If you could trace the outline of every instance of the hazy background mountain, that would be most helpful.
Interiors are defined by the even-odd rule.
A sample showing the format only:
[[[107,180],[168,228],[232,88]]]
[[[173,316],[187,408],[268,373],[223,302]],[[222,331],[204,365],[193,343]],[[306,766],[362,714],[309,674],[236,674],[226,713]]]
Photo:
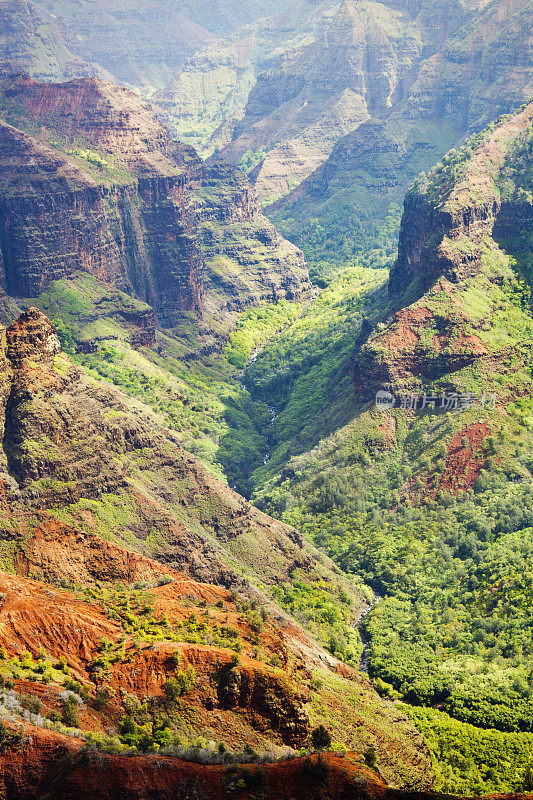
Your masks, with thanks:
[[[39,79],[58,80],[89,74],[112,75],[115,80],[146,88],[163,86],[184,62],[200,48],[260,17],[274,13],[288,5],[274,0],[258,3],[216,2],[163,2],[152,0],[147,2],[99,0],[74,3],[64,0],[46,0],[34,2],[23,0],[3,0],[0,4],[0,68],[3,72],[24,71]]]
[[[442,154],[469,134],[528,99],[532,93],[531,4],[525,0],[481,2],[374,3],[345,1],[341,3],[297,3],[268,20],[261,20],[197,53],[155,98],[172,122],[178,134],[207,153],[219,147],[222,157],[247,169],[270,216],[313,262],[372,255],[374,263],[386,264],[394,255],[400,206],[406,188],[420,171],[428,169]]]
[[[531,64],[533,60],[531,29],[532,15],[531,3],[519,1],[510,4],[490,3],[481,8],[469,6],[456,16],[447,13],[445,3],[439,8],[447,21],[446,29],[436,29],[437,36],[421,47],[419,63],[391,98],[389,108],[375,109],[358,129],[339,140],[328,160],[302,184],[273,208],[270,214],[284,230],[302,244],[310,257],[343,259],[376,248],[375,256],[378,260],[394,257],[394,249],[383,248],[381,230],[388,212],[395,212],[407,187],[419,173],[433,165],[446,150],[463,140],[467,133],[477,131],[500,114],[508,112],[530,98],[533,92]],[[258,169],[257,185],[261,190],[262,172],[268,163],[268,157]],[[422,13],[417,19],[418,23],[428,18]],[[434,14],[436,10],[427,9],[426,13]]]

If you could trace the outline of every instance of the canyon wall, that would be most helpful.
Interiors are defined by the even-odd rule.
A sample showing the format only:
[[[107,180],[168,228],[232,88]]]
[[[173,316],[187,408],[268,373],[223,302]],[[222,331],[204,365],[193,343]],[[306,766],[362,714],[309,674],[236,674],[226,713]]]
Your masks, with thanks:
[[[164,325],[172,326],[184,311],[201,316],[205,307],[223,314],[227,303],[232,308],[280,298],[300,299],[311,291],[304,259],[297,249],[284,240],[261,214],[253,189],[243,174],[221,164],[203,165],[191,148],[174,141],[154,116],[150,105],[127,90],[93,79],[81,79],[65,84],[41,84],[24,77],[5,81],[0,107],[6,121],[0,124],[1,151],[0,166],[4,179],[0,193],[0,248],[2,252],[4,292],[18,298],[36,297],[51,281],[71,275],[78,270],[86,271],[152,305]],[[231,257],[240,265],[234,283],[228,275],[226,289],[206,302],[203,286],[210,287],[210,261],[216,257]],[[209,239],[213,224],[217,229],[217,237]]]

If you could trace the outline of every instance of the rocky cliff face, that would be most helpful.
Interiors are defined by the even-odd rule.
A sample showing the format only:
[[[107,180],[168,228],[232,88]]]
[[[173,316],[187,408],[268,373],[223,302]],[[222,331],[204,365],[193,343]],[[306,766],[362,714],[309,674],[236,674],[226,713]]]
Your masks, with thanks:
[[[199,159],[193,149],[173,140],[163,125],[156,119],[151,105],[130,90],[96,78],[76,79],[63,84],[38,82],[22,74],[3,81],[1,105],[5,116],[13,124],[20,123],[38,135],[41,129],[52,130],[60,140],[59,144],[66,144],[76,151],[76,144],[85,145],[115,157],[120,167],[135,175],[156,173],[168,177],[176,175],[181,169],[200,164]]]
[[[334,0],[323,2],[304,2],[293,4],[271,17],[259,19],[236,33],[197,52],[172,79],[169,83],[154,96],[154,100],[171,119],[173,127],[180,133],[191,139],[208,152],[230,143],[242,119],[248,98],[256,83],[264,73],[280,64],[280,53],[308,46],[310,41],[314,41],[337,6]]]
[[[488,131],[474,151],[468,146],[462,154],[450,153],[445,159],[442,175],[437,173],[433,181],[422,180],[418,188],[407,194],[401,228],[397,262],[391,272],[389,288],[392,295],[401,292],[415,282],[424,292],[439,278],[443,277],[454,283],[473,277],[481,270],[485,240],[497,231],[506,238],[513,238],[528,227],[532,207],[518,184],[514,186],[507,174],[507,160],[514,161],[513,172],[528,169],[527,141],[530,133],[533,110],[530,104],[524,111],[499,124],[494,132]],[[466,239],[470,247],[460,247]]]
[[[3,181],[0,202],[0,237],[3,266],[3,289],[10,295],[35,298],[49,282],[82,269],[152,304],[164,324],[172,326],[178,313],[192,311],[200,315],[206,309],[224,314],[226,303],[244,305],[267,299],[304,296],[310,288],[302,255],[280,237],[260,213],[253,191],[243,175],[217,165],[204,167],[192,149],[173,141],[146,103],[131,92],[94,79],[83,79],[64,84],[40,84],[26,78],[6,81],[0,104],[9,123],[1,125]],[[209,264],[214,251],[220,258],[231,253],[239,260],[239,247],[245,253],[234,282],[208,302]],[[215,222],[222,239],[210,244],[206,229]]]
[[[392,303],[405,306],[391,317],[384,331],[372,334],[357,358],[355,377],[356,392],[370,397],[380,386],[389,386],[395,390],[417,389],[442,380],[459,389],[465,379],[465,371],[473,368],[481,381],[505,372],[511,359],[519,371],[525,368],[531,357],[531,324],[526,291],[522,300],[513,296],[520,277],[531,278],[521,263],[527,264],[527,233],[531,218],[531,196],[521,178],[528,174],[533,106],[529,105],[522,111],[491,127],[460,150],[449,153],[442,164],[407,195],[401,227],[398,259],[391,273],[389,287]],[[514,391],[512,381],[506,387],[506,395]],[[497,242],[504,243],[505,250],[500,249]]]
[[[11,175],[10,185],[4,182],[0,206],[0,235],[4,272],[3,290],[14,297],[36,297],[52,281],[72,274],[77,270],[87,271],[103,281],[143,298],[165,316],[182,309],[200,310],[201,299],[200,276],[202,258],[192,241],[192,233],[180,219],[179,194],[185,179],[158,176],[122,183],[103,183],[86,174],[80,166],[74,167],[56,153],[17,129],[2,124],[0,131],[2,142],[3,175]]]

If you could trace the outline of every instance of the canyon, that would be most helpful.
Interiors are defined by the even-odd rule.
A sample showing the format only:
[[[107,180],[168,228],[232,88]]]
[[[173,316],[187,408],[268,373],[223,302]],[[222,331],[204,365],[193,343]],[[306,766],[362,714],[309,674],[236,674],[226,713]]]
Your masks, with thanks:
[[[289,580],[294,571],[341,585],[329,562],[308,546],[296,531],[267,517],[211,476],[164,431],[129,409],[127,400],[115,390],[100,388],[62,353],[56,330],[42,313],[32,307],[2,332],[2,555],[0,627],[4,692],[10,687],[5,670],[13,669],[12,690],[32,698],[52,721],[65,705],[64,680],[79,707],[76,726],[88,734],[102,735],[132,708],[150,707],[154,722],[163,714],[172,729],[174,714],[194,713],[196,735],[204,731],[233,748],[240,743],[281,754],[281,747],[300,747],[311,736],[307,705],[316,692],[327,706],[338,696],[332,711],[338,737],[348,736],[351,749],[364,751],[371,736],[380,755],[380,773],[389,784],[426,786],[430,784],[428,756],[408,720],[379,699],[366,679],[322,650],[300,626],[266,598],[267,585]],[[20,745],[26,767],[10,758],[2,762],[2,775],[8,796],[23,796],[41,786],[57,792],[80,792],[67,776],[76,773],[81,745],[53,731],[35,731],[36,712],[20,721],[32,743]],[[136,760],[112,758],[136,796],[143,796],[142,784],[135,781]],[[193,768],[166,761],[169,770],[163,786],[177,788]],[[177,673],[193,676],[174,701],[164,697]],[[20,748],[15,739],[2,739],[3,759]],[[361,755],[352,757],[356,775],[366,775]],[[130,608],[145,618],[144,634],[130,614]],[[332,676],[309,689],[314,673]],[[70,752],[74,761],[65,774],[61,765]],[[341,685],[348,693],[345,708],[339,706]],[[218,784],[232,771],[214,770]],[[258,599],[264,607],[263,618],[256,612]],[[94,699],[106,693],[103,707]],[[239,647],[234,657],[228,643]]]
[[[523,0],[386,2],[182,2],[0,0],[0,787],[6,798],[150,797],[212,798],[421,798],[532,791],[531,555],[533,551],[531,314],[532,134],[530,5]],[[377,408],[376,392],[391,392],[395,405]]]

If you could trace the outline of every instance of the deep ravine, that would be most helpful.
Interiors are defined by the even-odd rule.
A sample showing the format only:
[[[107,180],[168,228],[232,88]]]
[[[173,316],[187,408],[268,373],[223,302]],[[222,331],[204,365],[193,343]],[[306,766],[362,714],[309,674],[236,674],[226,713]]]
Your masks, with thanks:
[[[375,606],[381,601],[382,597],[374,593],[373,594],[373,598],[369,607],[363,610],[358,621],[357,626],[360,637],[363,644],[363,649],[359,663],[359,671],[368,674],[370,657],[370,641],[366,633],[364,625],[365,619]]]

